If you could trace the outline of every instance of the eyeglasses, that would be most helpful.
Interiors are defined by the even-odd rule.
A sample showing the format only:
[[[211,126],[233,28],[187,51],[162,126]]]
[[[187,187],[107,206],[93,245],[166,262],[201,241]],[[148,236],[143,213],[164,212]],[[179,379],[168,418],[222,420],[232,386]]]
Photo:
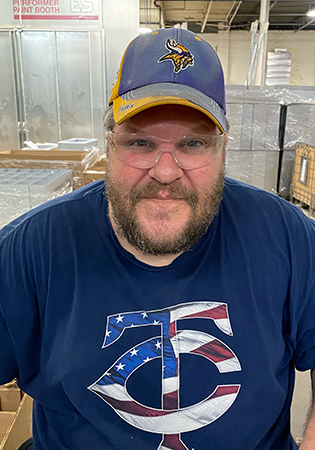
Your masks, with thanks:
[[[121,162],[132,167],[142,169],[150,169],[157,163],[163,152],[170,152],[179,167],[185,170],[191,170],[200,168],[213,162],[219,155],[224,147],[224,134],[216,135],[198,135],[184,136],[177,139],[162,139],[154,136],[150,136],[139,133],[120,133],[108,132],[106,136],[113,150],[116,154]]]

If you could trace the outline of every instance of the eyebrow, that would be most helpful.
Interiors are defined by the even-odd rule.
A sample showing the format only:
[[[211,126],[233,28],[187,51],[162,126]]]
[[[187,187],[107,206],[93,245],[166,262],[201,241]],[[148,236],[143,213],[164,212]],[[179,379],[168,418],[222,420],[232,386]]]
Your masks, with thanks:
[[[208,131],[213,131],[218,130],[221,135],[220,131],[216,125],[212,122],[214,127],[213,129],[209,130],[210,129],[202,131],[200,128],[200,124],[198,123],[192,128],[188,134],[194,133],[199,134],[205,134],[207,130]],[[132,123],[126,123],[126,128],[128,129],[123,132],[127,132],[134,133],[140,132],[139,133],[147,134],[149,133],[144,133],[142,129],[136,125],[135,125]]]
[[[125,123],[127,130],[125,131],[128,131],[132,133],[134,132],[138,132],[140,130],[139,127],[136,126],[132,124],[126,123]]]

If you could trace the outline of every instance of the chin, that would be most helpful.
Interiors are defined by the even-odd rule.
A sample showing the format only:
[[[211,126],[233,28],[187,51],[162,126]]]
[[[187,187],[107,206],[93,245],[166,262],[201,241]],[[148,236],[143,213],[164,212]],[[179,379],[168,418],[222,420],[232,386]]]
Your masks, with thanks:
[[[188,215],[184,219],[181,215],[180,219],[170,219],[169,217],[165,217],[155,218],[153,221],[152,218],[141,218],[141,216],[138,216],[138,221],[141,231],[147,236],[151,239],[156,240],[160,240],[171,239],[177,237],[186,227],[189,221],[189,217]]]
[[[162,204],[153,204],[148,205],[145,201],[142,205],[138,204],[136,208],[136,215],[138,223],[144,228],[149,230],[156,229],[154,230],[170,231],[176,229],[180,231],[185,227],[191,218],[192,212],[191,207],[186,202],[180,201],[170,202],[167,206],[164,201]]]

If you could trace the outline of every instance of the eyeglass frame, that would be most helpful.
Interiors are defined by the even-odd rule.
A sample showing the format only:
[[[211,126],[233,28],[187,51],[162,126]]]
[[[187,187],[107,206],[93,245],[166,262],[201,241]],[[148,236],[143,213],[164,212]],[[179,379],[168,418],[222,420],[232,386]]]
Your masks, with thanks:
[[[202,134],[182,136],[180,138],[172,139],[163,139],[156,136],[139,133],[116,133],[113,131],[109,131],[105,133],[105,137],[108,141],[110,146],[121,162],[131,167],[140,169],[145,170],[149,170],[153,168],[157,163],[164,152],[171,153],[172,156],[178,167],[184,170],[195,170],[203,167],[212,163],[222,152],[225,147],[226,137],[227,137],[226,133],[222,133],[218,135],[200,135]],[[203,162],[201,166],[190,168],[182,167],[174,151],[181,151],[172,149],[170,150],[161,149],[158,153],[155,159],[153,164],[148,167],[141,167],[133,165],[120,158],[119,159],[119,155],[128,152],[117,152],[115,143],[114,138],[115,134],[117,136],[125,135],[136,136],[144,139],[149,138],[153,138],[159,142],[168,143],[176,143],[185,138],[189,138],[194,139],[205,137],[210,138],[217,138],[217,142],[215,145],[216,150],[219,146],[220,148],[216,155],[210,160],[204,164]],[[151,152],[147,152],[148,155]],[[154,149],[152,153],[155,151]],[[144,155],[147,153],[143,153]]]

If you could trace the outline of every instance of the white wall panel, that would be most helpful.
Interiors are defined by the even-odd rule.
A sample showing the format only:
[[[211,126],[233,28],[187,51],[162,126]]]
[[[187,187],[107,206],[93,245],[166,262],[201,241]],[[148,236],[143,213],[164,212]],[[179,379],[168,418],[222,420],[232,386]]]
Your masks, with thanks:
[[[62,140],[74,137],[88,137],[93,136],[91,106],[90,62],[89,53],[89,42],[88,33],[82,32],[57,32],[57,57],[59,88],[60,116]]]
[[[19,148],[18,122],[17,109],[13,62],[13,52],[11,34],[12,33],[3,31],[4,32],[0,32],[0,62],[1,60],[0,69],[0,151],[12,148]]]
[[[291,31],[269,31],[267,50],[271,51],[277,48],[285,48],[292,53],[292,67],[291,72],[290,85],[301,86],[315,86],[315,31],[303,31],[295,33]],[[206,34],[200,35],[205,39],[216,49],[222,61],[227,85],[244,85],[246,78],[250,49],[251,33],[247,31],[231,31],[229,34],[229,50],[227,50],[227,39],[223,40],[219,40],[219,35],[213,34]],[[228,64],[226,64],[226,56],[228,52]]]
[[[23,72],[25,99],[25,105],[27,117],[28,129],[28,138],[34,142],[57,142],[59,138],[58,129],[57,95],[56,84],[55,49],[54,36],[53,32],[28,31],[22,33],[21,39],[22,45]]]
[[[103,24],[106,34],[106,44],[105,48],[107,77],[106,84],[106,98],[108,102],[110,96],[110,92],[117,72],[119,67],[120,60],[127,45],[138,33],[139,23],[139,0],[104,0],[103,5]]]

